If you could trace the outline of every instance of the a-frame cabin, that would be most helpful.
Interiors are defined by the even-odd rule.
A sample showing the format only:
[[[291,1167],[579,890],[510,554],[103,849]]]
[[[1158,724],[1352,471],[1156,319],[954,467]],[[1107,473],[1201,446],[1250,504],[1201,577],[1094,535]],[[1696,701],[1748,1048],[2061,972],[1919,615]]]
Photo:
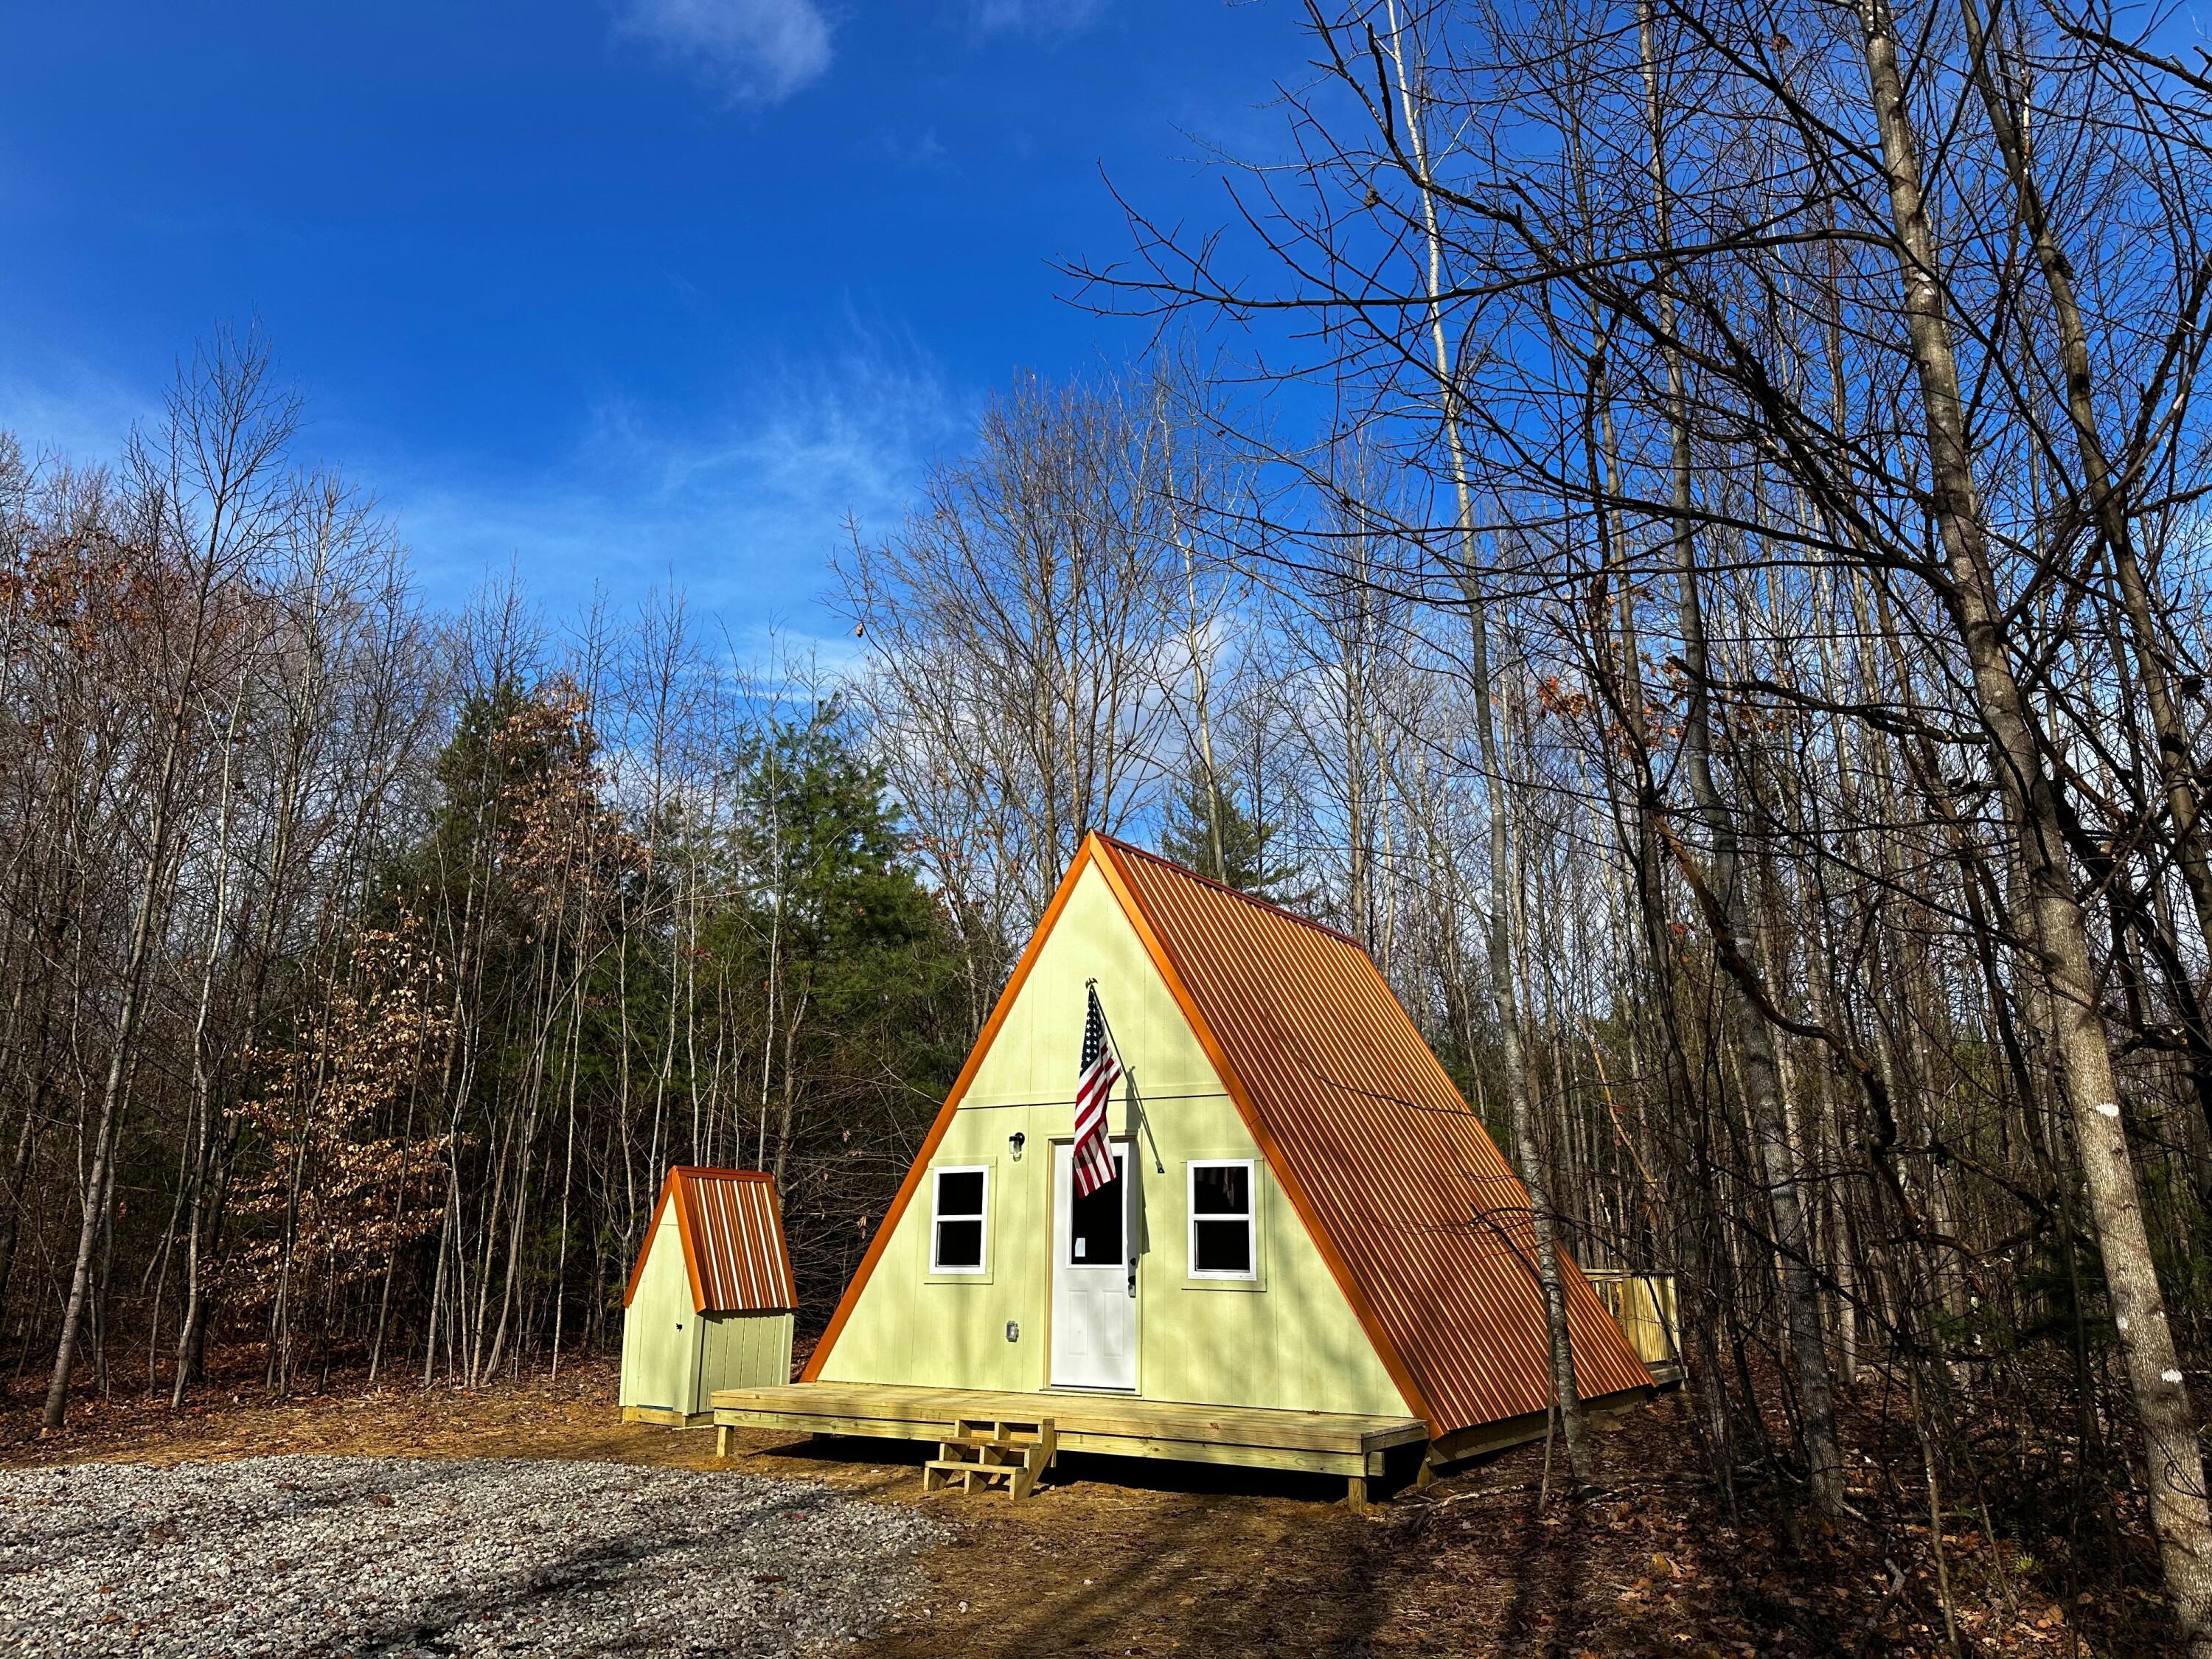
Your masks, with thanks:
[[[1542,1431],[1551,1394],[1545,1328],[1523,1188],[1362,948],[1350,939],[1107,836],[1084,841],[797,1385],[715,1394],[717,1423],[947,1438],[962,1419],[1054,1420],[1060,1447],[1324,1470],[1364,1480],[1419,1446],[1440,1462]],[[1094,981],[1127,1075],[1108,1120],[1123,1177],[1088,1199],[1073,1198],[1069,1171],[1073,1100],[1090,984]],[[1568,1267],[1570,1327],[1582,1395],[1626,1399],[1654,1381],[1580,1273]]]

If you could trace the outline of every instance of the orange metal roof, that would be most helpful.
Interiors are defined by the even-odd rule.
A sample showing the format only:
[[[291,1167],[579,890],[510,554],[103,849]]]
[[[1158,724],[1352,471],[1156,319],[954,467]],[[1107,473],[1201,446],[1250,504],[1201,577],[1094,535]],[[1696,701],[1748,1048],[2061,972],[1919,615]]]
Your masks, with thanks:
[[[762,1171],[678,1166],[666,1176],[623,1301],[626,1307],[634,1296],[667,1206],[673,1202],[695,1311],[703,1313],[784,1311],[796,1307],[795,1286],[781,1219],[780,1200],[772,1175]]]
[[[1546,1408],[1550,1397],[1548,1352],[1525,1190],[1364,950],[1348,938],[1121,842],[1100,836],[1106,866],[1120,879],[1178,997],[1255,1126],[1255,1133],[1393,1370],[1402,1369],[1437,1434]],[[1650,1384],[1651,1377],[1579,1272],[1568,1264],[1569,1320],[1581,1393],[1591,1396]]]

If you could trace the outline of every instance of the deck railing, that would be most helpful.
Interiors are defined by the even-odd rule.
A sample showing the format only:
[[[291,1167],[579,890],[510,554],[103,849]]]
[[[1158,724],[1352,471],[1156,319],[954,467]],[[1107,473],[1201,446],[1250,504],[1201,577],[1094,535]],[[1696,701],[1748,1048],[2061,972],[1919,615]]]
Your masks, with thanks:
[[[1638,1273],[1623,1269],[1589,1268],[1583,1273],[1601,1302],[1607,1307],[1639,1358],[1649,1365],[1680,1364],[1680,1330],[1674,1275],[1668,1273]]]

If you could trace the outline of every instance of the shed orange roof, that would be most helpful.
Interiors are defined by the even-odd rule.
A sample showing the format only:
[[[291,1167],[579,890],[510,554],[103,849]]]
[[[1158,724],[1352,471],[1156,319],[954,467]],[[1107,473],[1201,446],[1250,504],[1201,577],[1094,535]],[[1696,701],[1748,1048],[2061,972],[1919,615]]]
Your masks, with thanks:
[[[1347,937],[1103,836],[1097,848],[1216,1066],[1385,1359],[1439,1434],[1547,1408],[1550,1396],[1548,1349],[1526,1191],[1364,951]],[[1579,1390],[1588,1397],[1650,1385],[1652,1378],[1578,1270],[1563,1256]]]
[[[780,1200],[773,1176],[763,1171],[678,1166],[666,1176],[623,1300],[627,1307],[635,1292],[668,1206],[674,1203],[679,1236],[696,1313],[786,1311],[796,1306],[795,1287],[781,1218]]]

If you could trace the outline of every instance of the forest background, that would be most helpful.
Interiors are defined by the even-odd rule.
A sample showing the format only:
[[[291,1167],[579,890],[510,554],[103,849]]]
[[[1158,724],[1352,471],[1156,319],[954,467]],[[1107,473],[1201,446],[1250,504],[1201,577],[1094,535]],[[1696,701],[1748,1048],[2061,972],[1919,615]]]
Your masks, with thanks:
[[[2080,1553],[2150,1551],[2188,1642],[2212,1651],[2212,1540],[2194,1405],[2211,1315],[2212,873],[2205,836],[2207,424],[2195,396],[2212,301],[2212,60],[2172,51],[2163,24],[2050,6],[1390,3],[1308,11],[1309,78],[1281,89],[1279,149],[1218,162],[1232,203],[1214,226],[1157,226],[1131,203],[1128,257],[1066,274],[1078,301],[1158,323],[1145,361],[1076,384],[1016,378],[888,535],[850,532],[824,574],[862,648],[853,665],[744,661],[673,593],[544,623],[514,586],[443,616],[416,601],[400,535],[352,483],[297,464],[298,406],[256,337],[216,336],[112,466],[0,444],[0,1332],[59,1425],[76,1389],[191,1395],[220,1351],[282,1394],[340,1369],[474,1386],[615,1340],[623,1283],[668,1164],[758,1164],[781,1178],[807,1322],[819,1326],[1082,832],[1122,833],[1360,939],[1529,1182],[1532,1255],[1677,1273],[1699,1448],[1722,1490],[1836,1526],[1861,1513],[1866,1411],[1911,1431],[1878,1476],[1932,1523],[1897,1549],[1941,1559],[1947,1505]],[[1568,1460],[1594,1479],[1561,1322],[1553,1365]]]

